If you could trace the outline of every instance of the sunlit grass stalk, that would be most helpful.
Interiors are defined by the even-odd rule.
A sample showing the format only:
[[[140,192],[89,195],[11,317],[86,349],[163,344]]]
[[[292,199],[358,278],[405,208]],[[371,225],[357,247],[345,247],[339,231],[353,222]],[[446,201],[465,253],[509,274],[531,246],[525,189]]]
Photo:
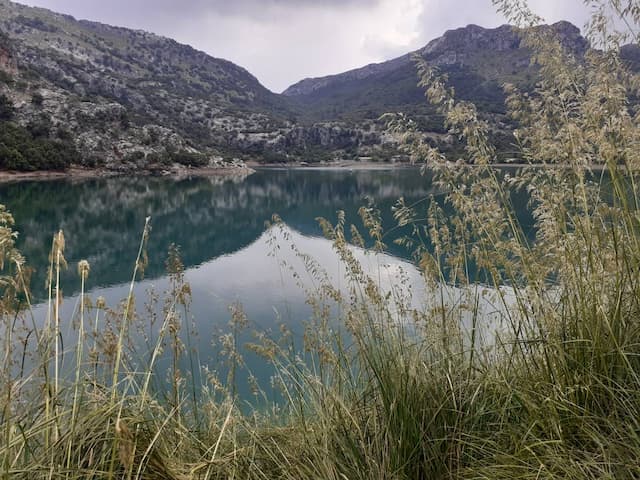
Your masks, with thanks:
[[[133,302],[133,291],[138,273],[141,266],[143,251],[149,233],[150,217],[146,217],[145,223],[140,243],[131,282],[130,281],[129,290],[125,305],[118,337],[115,355],[115,359],[112,378],[112,390],[111,399],[113,403],[116,399],[120,370],[122,353],[128,325],[129,318],[131,311],[134,307]]]
[[[147,217],[144,226],[132,276],[121,320],[120,329],[118,335],[112,374],[111,387],[112,390],[110,399],[111,405],[116,405],[119,392],[119,380],[121,368],[121,361],[125,339],[128,329],[129,316],[134,307],[133,302],[133,291],[142,260],[144,247],[148,238],[150,222],[150,217]],[[117,442],[113,441],[111,449],[111,460],[108,470],[112,476],[114,471],[117,447]],[[122,416],[123,403],[119,401],[119,407],[117,416],[114,426],[117,429]],[[131,477],[132,467],[128,467],[128,477]],[[134,454],[137,447],[137,440],[133,445]],[[107,432],[109,429],[110,422],[107,422]]]
[[[55,237],[54,246],[55,270],[55,291],[54,314],[54,329],[53,333],[54,349],[54,382],[52,395],[53,401],[53,414],[54,418],[58,419],[58,411],[57,406],[59,402],[59,388],[60,364],[61,360],[60,355],[61,329],[60,331],[60,308],[62,301],[60,279],[60,271],[64,261],[63,255],[65,244],[64,235],[61,229]],[[58,421],[55,422],[56,426],[53,433],[53,440],[57,442],[59,435],[59,428]]]
[[[157,360],[160,356],[164,339],[169,327],[170,317],[168,312],[164,317],[163,323],[160,328],[156,342],[156,344],[151,354],[150,359],[145,368],[143,385],[142,386],[140,396],[140,410],[144,408],[149,392],[151,379],[153,375]]]
[[[225,433],[232,419],[232,415],[235,407],[233,403],[231,403],[227,414],[217,439],[215,443],[212,448],[211,456],[208,459],[208,465],[203,480],[209,480],[212,474],[212,468],[218,452],[221,443]]]
[[[8,479],[10,464],[9,446],[12,442],[12,422],[8,420],[11,416],[12,395],[13,385],[11,371],[13,348],[13,329],[10,315],[4,316],[5,338],[2,378],[4,391],[2,419],[5,423],[4,436],[4,443],[7,451],[2,462],[2,475],[3,479]]]
[[[191,337],[191,323],[189,320],[188,310],[185,302],[183,306],[184,317],[186,325],[187,345],[191,375],[191,391],[193,410],[193,416],[196,426],[199,422],[200,418],[197,394],[197,385],[202,370],[200,360],[199,352],[196,351],[197,362],[194,365],[194,348]]]
[[[100,354],[98,348],[98,339],[99,315],[100,311],[105,308],[105,301],[104,297],[99,297],[96,302],[95,309],[96,310],[94,319],[92,336],[93,336],[93,381],[93,386],[94,390],[97,390],[98,372],[99,362],[100,358]]]
[[[85,296],[85,284],[89,273],[90,265],[85,259],[78,263],[78,270],[81,280],[80,303],[80,316],[76,349],[75,377],[74,388],[73,403],[71,413],[71,436],[75,435],[78,419],[78,409],[84,397],[81,392],[81,376],[83,372],[84,365],[83,358],[83,347],[85,340],[84,322]],[[72,469],[71,463],[72,445],[69,441],[66,463],[67,469]],[[82,388],[83,393],[85,388]]]
[[[44,361],[43,369],[46,371],[44,388],[45,394],[45,419],[49,420],[52,415],[53,404],[56,400],[52,398],[52,388],[49,376],[51,348],[51,342],[57,341],[52,326],[52,321],[53,279],[56,245],[56,234],[53,235],[51,250],[49,257],[49,264],[47,272],[47,288],[48,292],[47,301],[47,311],[44,329],[46,340],[46,346],[44,350],[43,363]],[[50,431],[45,431],[45,445],[48,446],[50,441]]]

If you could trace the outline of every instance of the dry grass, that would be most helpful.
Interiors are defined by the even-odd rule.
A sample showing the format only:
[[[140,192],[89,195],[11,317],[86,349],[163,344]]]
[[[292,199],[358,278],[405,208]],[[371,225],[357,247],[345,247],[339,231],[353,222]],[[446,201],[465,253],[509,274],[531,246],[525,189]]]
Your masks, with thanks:
[[[176,248],[166,263],[172,286],[158,322],[146,363],[133,364],[134,331],[142,313],[133,311],[132,291],[119,310],[81,302],[76,343],[70,377],[60,370],[58,270],[65,264],[63,234],[54,238],[50,267],[50,317],[40,326],[30,316],[27,267],[15,247],[11,216],[0,208],[0,311],[3,344],[0,384],[0,474],[3,478],[268,479],[569,478],[640,478],[640,198],[636,174],[640,169],[640,117],[628,100],[637,94],[638,78],[626,71],[613,50],[592,53],[583,64],[568,58],[554,40],[531,34],[525,39],[537,53],[544,81],[528,97],[510,88],[509,106],[520,125],[517,135],[524,160],[567,168],[524,168],[506,179],[490,167],[496,155],[488,141],[487,127],[471,104],[456,101],[432,68],[420,63],[421,78],[430,99],[446,117],[450,128],[468,141],[465,161],[452,165],[401,118],[392,123],[405,134],[411,153],[434,170],[457,214],[448,218],[434,201],[428,212],[416,212],[399,201],[395,214],[400,225],[413,225],[415,236],[403,242],[415,250],[416,262],[437,301],[418,309],[405,296],[402,279],[390,291],[361,266],[351,245],[369,237],[375,249],[384,249],[385,236],[375,207],[360,210],[368,232],[356,232],[341,215],[336,225],[321,221],[349,278],[346,289],[333,286],[318,263],[300,254],[316,287],[308,293],[314,316],[298,355],[290,350],[291,334],[284,328],[280,342],[261,334],[250,348],[275,366],[283,402],[268,409],[240,412],[234,390],[236,369],[243,361],[238,339],[247,322],[240,306],[234,308],[229,333],[220,338],[230,374],[222,382],[190,355],[186,308],[191,295]],[[533,242],[525,235],[512,208],[510,190],[527,188],[535,215],[537,236]],[[489,337],[477,285],[491,286],[504,315],[498,330]],[[154,389],[157,362],[162,355],[170,357],[169,391]],[[513,2],[497,2],[513,21],[523,26],[534,18]],[[636,27],[640,10],[635,2],[611,2]],[[145,263],[146,224],[134,268],[132,287]],[[83,262],[79,267],[82,291],[90,268]],[[597,15],[592,31],[606,33]],[[190,384],[188,378],[204,378],[201,385]],[[347,336],[333,328],[337,323],[349,332]],[[180,371],[186,358],[190,372]],[[598,163],[603,172],[588,170]],[[460,328],[463,317],[470,328]]]

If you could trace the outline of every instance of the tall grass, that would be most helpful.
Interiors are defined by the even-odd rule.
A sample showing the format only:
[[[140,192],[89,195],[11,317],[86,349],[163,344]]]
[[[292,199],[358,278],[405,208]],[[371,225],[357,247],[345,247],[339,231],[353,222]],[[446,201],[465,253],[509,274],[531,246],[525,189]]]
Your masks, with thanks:
[[[404,118],[396,118],[391,126],[404,136],[411,154],[435,172],[457,214],[448,218],[436,201],[423,213],[399,201],[395,211],[399,226],[413,226],[414,235],[402,241],[415,252],[416,265],[428,286],[425,305],[416,306],[404,275],[388,286],[360,261],[357,246],[372,245],[372,255],[385,249],[386,236],[374,206],[360,210],[366,233],[349,226],[341,213],[336,224],[320,221],[340,260],[346,281],[338,287],[318,262],[298,251],[313,286],[304,283],[313,315],[302,340],[294,338],[284,325],[279,340],[259,331],[249,349],[273,365],[282,401],[267,408],[241,410],[235,386],[243,359],[239,333],[248,326],[241,306],[233,306],[229,332],[218,337],[226,360],[226,379],[219,379],[192,352],[189,313],[190,291],[176,247],[171,249],[166,266],[172,282],[159,317],[134,310],[133,285],[144,267],[148,223],[144,226],[128,297],[119,308],[109,309],[100,298],[93,304],[84,291],[90,268],[84,261],[78,267],[81,286],[76,345],[62,347],[59,312],[62,290],[57,280],[64,263],[64,235],[55,235],[49,269],[49,319],[41,326],[30,311],[27,268],[15,245],[12,217],[0,207],[0,310],[3,345],[0,384],[0,477],[5,478],[291,479],[554,478],[640,478],[640,218],[637,173],[640,168],[640,115],[630,99],[637,98],[638,77],[628,72],[613,48],[621,37],[610,34],[601,10],[593,19],[592,34],[606,49],[589,53],[584,63],[574,60],[545,29],[531,27],[538,20],[522,2],[494,2],[522,32],[539,65],[542,81],[529,96],[508,85],[510,112],[520,125],[514,134],[526,167],[502,176],[491,165],[497,156],[489,141],[491,128],[470,103],[458,102],[436,71],[419,59],[420,76],[429,100],[439,108],[452,132],[467,141],[466,157],[454,163],[439,153]],[[533,241],[526,235],[512,207],[510,192],[517,187],[529,191],[537,235]],[[640,13],[636,2],[590,2],[616,10],[637,31]],[[168,356],[167,388],[163,388],[157,363]],[[486,291],[491,295],[500,321],[488,318]]]

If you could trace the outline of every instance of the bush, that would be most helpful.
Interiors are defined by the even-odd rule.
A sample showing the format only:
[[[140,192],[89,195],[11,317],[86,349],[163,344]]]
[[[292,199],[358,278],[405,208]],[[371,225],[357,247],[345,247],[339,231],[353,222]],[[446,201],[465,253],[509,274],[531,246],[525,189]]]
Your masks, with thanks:
[[[202,167],[208,165],[208,156],[200,153],[191,152],[184,150],[173,152],[168,152],[171,163],[176,163],[187,166],[196,167]]]
[[[14,113],[15,113],[14,106],[11,100],[4,94],[0,94],[0,121],[5,121],[13,119]]]
[[[74,144],[70,141],[58,141],[47,138],[43,129],[34,127],[31,131],[11,122],[0,122],[0,169],[24,171],[47,170],[63,170],[74,163],[80,163],[81,158]]]

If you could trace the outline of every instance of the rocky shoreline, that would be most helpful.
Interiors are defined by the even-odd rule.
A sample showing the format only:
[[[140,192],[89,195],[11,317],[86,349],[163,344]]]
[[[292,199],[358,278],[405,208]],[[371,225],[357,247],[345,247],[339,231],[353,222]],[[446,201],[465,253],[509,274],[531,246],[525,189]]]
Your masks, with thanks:
[[[283,169],[288,169],[293,168],[298,169],[321,170],[393,170],[407,168],[415,168],[419,166],[418,164],[405,162],[400,163],[388,162],[363,161],[351,160],[341,160],[343,161],[322,162],[312,163],[304,162],[270,163],[247,162],[247,166],[254,168]]]
[[[132,171],[115,170],[100,168],[89,168],[73,167],[63,171],[52,171],[46,170],[29,172],[7,171],[0,171],[0,182],[41,181],[64,179],[77,179],[104,178],[131,175]],[[173,167],[165,169],[143,170],[134,171],[136,176],[164,176],[178,179],[197,176],[206,177],[245,177],[255,172],[255,170],[243,164],[242,166],[205,167],[198,168],[190,167]]]

